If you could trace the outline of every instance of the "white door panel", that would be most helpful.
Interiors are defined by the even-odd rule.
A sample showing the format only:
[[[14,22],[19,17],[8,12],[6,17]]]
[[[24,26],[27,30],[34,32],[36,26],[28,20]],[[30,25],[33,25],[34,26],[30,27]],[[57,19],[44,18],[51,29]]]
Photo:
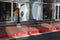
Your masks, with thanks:
[[[34,2],[32,6],[32,13],[33,19],[40,20],[44,19],[43,18],[43,14],[42,11],[43,13],[42,9],[42,5],[38,2]]]

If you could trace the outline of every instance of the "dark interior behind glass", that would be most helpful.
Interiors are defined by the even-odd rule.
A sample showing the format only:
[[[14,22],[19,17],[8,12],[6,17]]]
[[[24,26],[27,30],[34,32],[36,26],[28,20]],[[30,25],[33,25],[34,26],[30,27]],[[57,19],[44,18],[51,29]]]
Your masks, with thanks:
[[[52,16],[52,8],[51,10],[52,6],[50,5],[53,5],[49,3],[52,3],[52,0],[48,1],[50,0],[43,0],[43,4],[44,2],[43,7],[43,19],[45,20],[46,19],[51,20]],[[45,4],[46,3],[48,4]]]
[[[11,2],[0,2],[0,22],[12,21],[11,20]],[[13,19],[14,21],[18,21],[18,9],[16,3],[13,3]]]
[[[4,2],[0,2],[0,22],[3,21],[1,22],[6,21],[10,21],[11,19],[11,3],[6,2],[8,3]]]

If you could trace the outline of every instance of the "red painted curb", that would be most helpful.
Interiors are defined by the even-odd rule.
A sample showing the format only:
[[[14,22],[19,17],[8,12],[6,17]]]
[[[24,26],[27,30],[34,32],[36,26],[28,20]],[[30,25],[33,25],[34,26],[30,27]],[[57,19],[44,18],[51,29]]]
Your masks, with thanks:
[[[50,31],[53,31],[57,29],[54,27],[49,28]]]
[[[36,29],[28,32],[30,33],[28,34],[35,34],[40,32],[38,31],[40,30]]]
[[[28,34],[28,32],[22,32],[18,33],[12,34],[0,35],[0,38],[11,38],[19,36],[23,36]]]
[[[60,30],[60,27],[56,27],[56,30]]]
[[[41,33],[50,31],[47,29],[40,29],[39,32]]]
[[[60,30],[60,28],[58,26],[57,28],[53,27],[52,28],[46,29],[39,29],[41,30],[37,29],[27,32],[21,32],[12,34],[0,35],[0,38],[11,38],[19,36],[25,36],[23,35],[33,34],[45,32],[48,32],[49,30],[52,31],[58,29],[56,30]]]

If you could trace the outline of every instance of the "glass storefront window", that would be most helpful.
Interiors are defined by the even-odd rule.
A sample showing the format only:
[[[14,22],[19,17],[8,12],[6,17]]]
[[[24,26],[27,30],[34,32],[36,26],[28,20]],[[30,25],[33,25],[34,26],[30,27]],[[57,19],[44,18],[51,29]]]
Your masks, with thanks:
[[[42,2],[42,0],[30,0],[31,12],[31,17],[29,18],[34,19],[38,21],[39,20],[43,20],[43,11],[42,13],[43,9],[43,5],[41,4]]]
[[[56,0],[56,3],[60,3],[60,0]]]
[[[57,5],[56,8],[56,19],[57,19],[58,7]]]
[[[29,2],[25,2],[27,3],[21,3],[20,8],[20,14],[19,12],[20,16],[19,14],[20,18],[20,20],[19,18],[20,22],[28,21],[29,19],[29,13],[30,15],[29,10]]]
[[[13,6],[13,11],[14,21],[18,21],[18,10],[19,12],[17,5],[18,7],[17,3],[14,3]]]
[[[6,2],[8,3],[4,2],[0,2],[0,22],[3,21],[11,21],[11,3]]]
[[[18,10],[17,3],[10,4],[12,3],[10,2],[0,2],[0,22],[10,22],[10,21],[14,22],[18,21]],[[13,6],[13,10],[12,8]]]
[[[52,6],[50,3],[52,3],[52,0],[43,0],[43,19],[46,20],[44,19],[51,20],[52,18],[52,8],[51,10]]]

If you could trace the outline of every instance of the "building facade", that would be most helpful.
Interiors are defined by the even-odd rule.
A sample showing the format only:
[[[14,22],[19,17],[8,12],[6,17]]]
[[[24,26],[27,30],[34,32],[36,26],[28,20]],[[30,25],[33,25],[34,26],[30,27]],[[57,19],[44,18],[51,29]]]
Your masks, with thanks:
[[[4,1],[5,0],[0,0],[0,6],[1,4],[0,9],[0,21],[3,22],[1,21],[9,23],[10,22],[16,22],[20,21],[18,22],[27,21],[30,19],[36,19],[37,21],[40,20],[46,20],[44,19],[50,20],[54,19],[56,21],[60,21],[60,10],[59,12],[60,8],[60,0],[25,0],[27,1],[21,0],[16,0],[18,1],[14,0],[10,0],[12,1],[8,0]]]

